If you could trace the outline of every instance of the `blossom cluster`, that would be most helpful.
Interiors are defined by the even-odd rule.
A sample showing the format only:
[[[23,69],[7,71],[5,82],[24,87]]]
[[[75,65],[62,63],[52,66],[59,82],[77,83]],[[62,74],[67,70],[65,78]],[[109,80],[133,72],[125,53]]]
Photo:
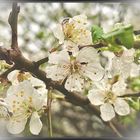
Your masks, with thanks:
[[[2,115],[5,114],[7,122],[7,131],[13,134],[18,134],[22,132],[25,128],[28,119],[30,120],[29,124],[30,128],[30,132],[35,135],[37,135],[39,134],[41,130],[43,125],[41,119],[40,119],[43,114],[45,113],[44,111],[47,105],[47,95],[48,91],[46,88],[45,84],[40,80],[32,76],[30,73],[26,72],[21,72],[18,70],[16,70],[9,73],[8,78],[8,80],[13,84],[8,88],[5,99],[4,97],[1,104],[1,106],[6,110],[1,110]]]
[[[88,92],[87,96],[91,103],[96,106],[100,106],[101,117],[104,121],[108,121],[115,117],[115,111],[119,115],[124,116],[129,114],[131,110],[127,102],[127,98],[123,98],[123,95],[127,94],[126,89],[127,91],[127,78],[140,76],[140,65],[134,62],[135,52],[135,48],[128,49],[122,45],[121,47],[122,51],[119,55],[113,52],[105,50],[100,52],[93,47],[91,31],[87,28],[87,17],[84,15],[79,15],[72,18],[66,19],[60,24],[56,26],[54,33],[55,37],[59,40],[59,42],[62,46],[62,50],[53,52],[49,54],[49,59],[48,64],[46,68],[47,78],[51,78],[53,80],[64,84],[65,88],[69,91],[83,94],[85,89],[88,87]],[[107,60],[103,66],[101,62],[101,55],[105,57]],[[114,83],[110,82],[114,80],[116,76],[118,78]],[[89,82],[91,83],[89,87]]]
[[[93,37],[91,31],[88,27],[87,17],[84,15],[79,15],[72,18],[64,19],[61,24],[59,24],[55,27],[54,32],[55,37],[59,40],[59,44],[61,45],[61,50],[57,50],[49,53],[49,59],[46,68],[46,78],[49,78],[58,83],[64,85],[65,89],[70,92],[74,92],[77,94],[81,94],[87,97],[92,104],[99,107],[101,114],[101,118],[105,121],[109,121],[115,117],[115,113],[121,116],[125,116],[131,113],[131,108],[128,103],[129,98],[127,98],[123,95],[129,94],[127,92],[128,89],[127,80],[130,77],[140,77],[140,65],[134,62],[136,52],[134,48],[129,49],[121,45],[121,53],[117,54],[108,50],[99,50],[93,47],[94,43],[92,41]],[[48,91],[44,83],[40,80],[31,75],[30,73],[17,70],[15,70],[9,73],[7,79],[11,82],[11,86],[7,89],[6,97],[0,99],[0,109],[1,116],[7,117],[7,128],[10,133],[14,134],[18,134],[22,132],[25,128],[27,121],[29,121],[30,132],[35,135],[39,134],[42,128],[43,124],[41,120],[41,116],[45,113],[45,110],[47,106],[47,95]],[[103,57],[105,61],[101,62]],[[88,90],[87,94],[84,93]]]

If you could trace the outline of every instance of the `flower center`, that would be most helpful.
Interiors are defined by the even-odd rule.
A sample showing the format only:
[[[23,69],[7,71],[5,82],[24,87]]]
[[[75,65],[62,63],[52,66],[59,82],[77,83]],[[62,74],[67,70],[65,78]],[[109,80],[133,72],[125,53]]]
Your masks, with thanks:
[[[74,58],[72,61],[71,59],[70,67],[70,71],[71,73],[75,73],[80,71],[81,67],[80,63],[78,63]]]
[[[108,91],[107,90],[106,95],[104,99],[106,103],[107,102],[113,103],[113,102],[116,97],[113,93],[112,91]]]

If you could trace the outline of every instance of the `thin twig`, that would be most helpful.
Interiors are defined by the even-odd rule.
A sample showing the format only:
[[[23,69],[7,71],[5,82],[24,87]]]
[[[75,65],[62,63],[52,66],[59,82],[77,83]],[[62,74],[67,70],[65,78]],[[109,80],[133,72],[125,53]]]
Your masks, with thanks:
[[[47,111],[48,124],[48,129],[49,137],[52,137],[52,123],[51,114],[51,110],[52,96],[51,91],[48,92],[48,98],[47,103],[48,111],[47,109],[48,113]]]
[[[120,133],[112,122],[109,122],[110,127],[111,127],[115,134],[117,134],[117,136],[122,137],[123,137],[121,133]]]
[[[135,30],[134,33],[135,35],[139,35],[140,34],[140,30]]]
[[[131,94],[126,94],[118,97],[140,97],[140,93],[135,93]]]
[[[7,78],[7,75],[11,72],[15,70],[17,68],[14,66],[10,68],[0,75],[1,78]]]
[[[61,8],[66,16],[71,17],[73,16],[66,10],[66,9],[63,3],[60,4]]]

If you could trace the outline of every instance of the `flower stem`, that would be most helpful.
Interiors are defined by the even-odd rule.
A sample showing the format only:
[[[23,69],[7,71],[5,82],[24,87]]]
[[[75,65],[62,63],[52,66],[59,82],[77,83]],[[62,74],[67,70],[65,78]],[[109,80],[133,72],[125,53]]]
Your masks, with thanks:
[[[115,134],[116,132],[117,136],[122,137],[124,137],[122,135],[116,128],[113,124],[112,122],[109,122],[110,127],[111,127]]]
[[[51,113],[51,109],[52,95],[50,91],[49,90],[48,95],[47,105],[48,107],[48,116],[47,114],[48,122],[48,131],[49,137],[52,137],[52,122]]]

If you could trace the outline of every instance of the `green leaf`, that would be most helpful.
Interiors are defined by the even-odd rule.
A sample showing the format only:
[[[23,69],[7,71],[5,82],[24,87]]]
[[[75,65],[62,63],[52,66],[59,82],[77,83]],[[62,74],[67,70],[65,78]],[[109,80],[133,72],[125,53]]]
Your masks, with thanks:
[[[140,77],[136,78],[133,78],[131,82],[130,81],[130,86],[132,90],[136,91],[140,91]]]
[[[123,45],[128,49],[132,48],[134,44],[133,28],[133,26],[129,24],[130,25],[124,26],[122,23],[121,26],[114,29],[110,32],[108,33],[103,34],[102,37],[102,38],[108,42],[109,43],[115,45],[113,44],[119,45]]]
[[[136,112],[131,113],[130,115],[126,116],[119,116],[119,121],[123,124],[128,125],[126,126],[130,125],[134,127],[136,127],[136,121],[135,123],[136,117]]]
[[[121,42],[125,47],[129,49],[133,47],[134,43],[133,30],[133,26],[126,26],[128,27],[124,27],[124,31],[119,37],[119,38]]]
[[[95,43],[96,43],[102,39],[103,31],[104,30],[100,27],[96,25],[93,25],[91,29],[92,37],[92,42]]]
[[[137,99],[130,100],[129,103],[130,107],[131,107],[137,111],[140,111],[140,99],[136,98]]]

